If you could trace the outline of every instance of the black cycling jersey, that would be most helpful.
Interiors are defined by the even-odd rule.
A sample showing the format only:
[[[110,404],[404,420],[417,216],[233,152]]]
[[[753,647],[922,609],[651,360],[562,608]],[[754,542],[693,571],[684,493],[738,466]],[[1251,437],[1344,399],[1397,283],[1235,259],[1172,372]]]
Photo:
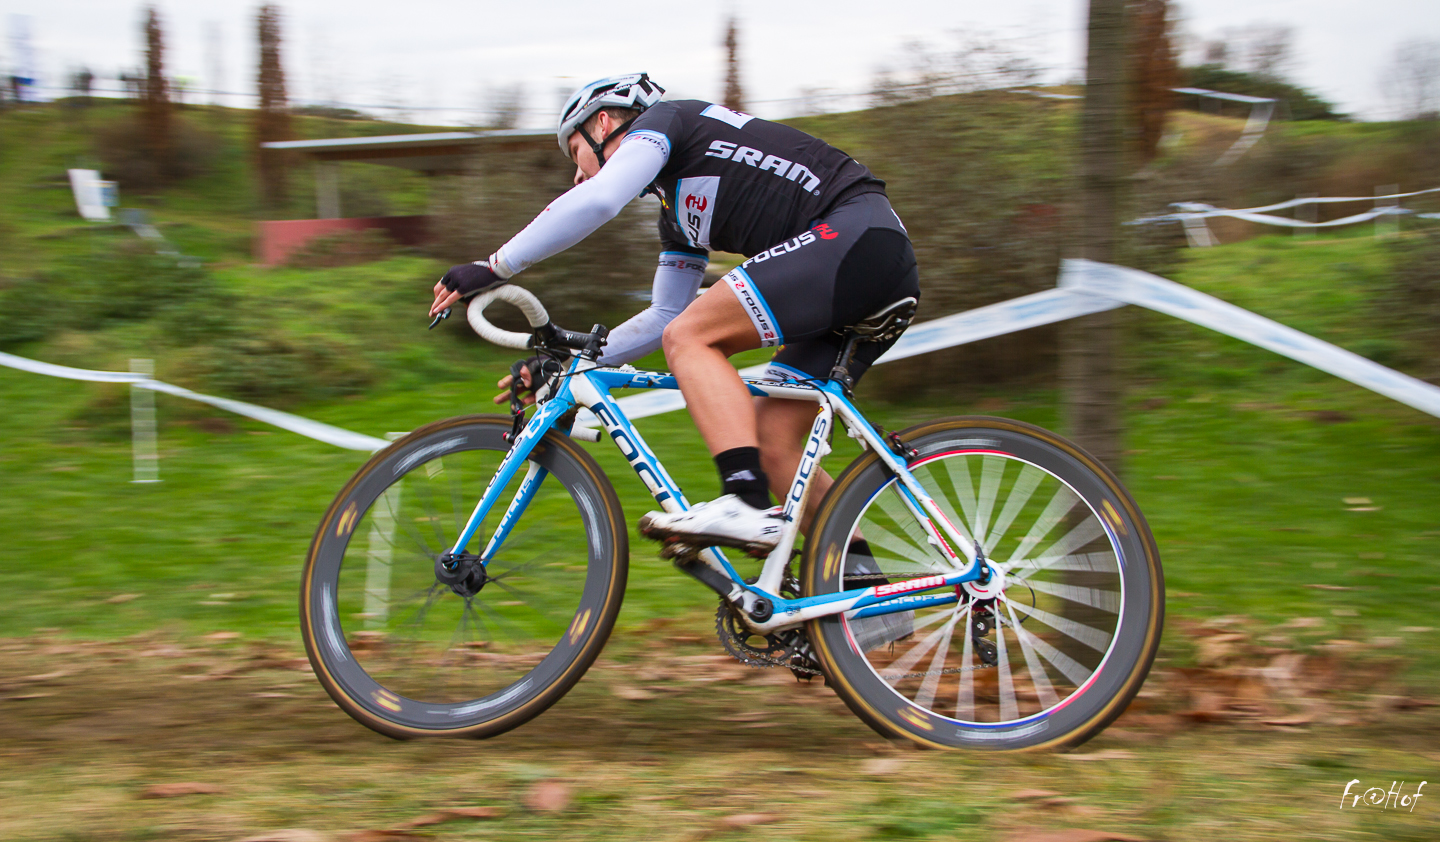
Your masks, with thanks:
[[[649,108],[634,121],[626,141],[645,139],[668,148],[668,160],[651,187],[661,196],[660,236],[665,249],[700,253],[716,250],[751,256],[801,234],[842,199],[868,192],[884,193],[884,182],[842,151],[796,129],[701,101],[665,101]]]

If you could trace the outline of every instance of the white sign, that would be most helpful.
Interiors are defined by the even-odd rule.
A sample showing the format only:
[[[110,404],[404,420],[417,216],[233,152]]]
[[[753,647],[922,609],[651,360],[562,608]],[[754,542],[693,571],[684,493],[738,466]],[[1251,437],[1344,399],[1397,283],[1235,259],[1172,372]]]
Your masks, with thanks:
[[[90,221],[108,221],[110,217],[109,206],[114,204],[115,191],[113,182],[101,181],[99,171],[86,169],[70,169],[68,172],[78,211],[83,218]]]

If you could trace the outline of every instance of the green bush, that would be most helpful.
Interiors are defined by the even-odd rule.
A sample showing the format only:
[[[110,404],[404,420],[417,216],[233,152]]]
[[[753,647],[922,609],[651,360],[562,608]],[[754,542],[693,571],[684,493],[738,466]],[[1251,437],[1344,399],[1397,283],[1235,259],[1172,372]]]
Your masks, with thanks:
[[[1440,231],[1434,228],[1395,239],[1389,246],[1393,270],[1372,282],[1370,297],[1376,318],[1385,338],[1382,346],[1366,350],[1378,352],[1365,354],[1383,363],[1394,365],[1431,382],[1440,384]]]
[[[1280,101],[1283,115],[1295,120],[1340,120],[1346,117],[1335,111],[1333,105],[1307,90],[1280,80],[1262,77],[1251,73],[1226,69],[1219,65],[1209,64],[1182,69],[1185,86],[1236,94],[1276,99]],[[1182,107],[1191,107],[1197,110],[1209,110],[1214,101],[1198,103],[1181,96]]]
[[[203,268],[177,265],[175,259],[152,253],[144,244],[128,243],[109,253],[70,256],[53,264],[47,270],[15,281],[0,292],[0,349],[46,338],[64,330],[95,331],[120,323],[142,322],[157,317],[165,328],[174,330],[182,341],[196,324],[206,325],[213,321],[212,311],[227,297]]]

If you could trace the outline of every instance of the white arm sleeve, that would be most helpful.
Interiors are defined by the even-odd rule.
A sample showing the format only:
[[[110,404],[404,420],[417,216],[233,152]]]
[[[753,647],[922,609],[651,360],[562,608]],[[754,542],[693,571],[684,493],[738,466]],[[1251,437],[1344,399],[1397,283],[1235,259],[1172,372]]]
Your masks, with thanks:
[[[652,132],[628,135],[596,175],[558,197],[525,228],[492,255],[490,263],[497,275],[506,279],[536,263],[575,245],[617,215],[623,207],[642,193],[654,180],[668,160],[669,142]]]
[[[633,361],[659,348],[664,329],[690,302],[694,301],[708,263],[707,258],[685,252],[662,252],[654,278],[651,306],[618,326],[609,336],[600,363],[606,365],[618,365]]]

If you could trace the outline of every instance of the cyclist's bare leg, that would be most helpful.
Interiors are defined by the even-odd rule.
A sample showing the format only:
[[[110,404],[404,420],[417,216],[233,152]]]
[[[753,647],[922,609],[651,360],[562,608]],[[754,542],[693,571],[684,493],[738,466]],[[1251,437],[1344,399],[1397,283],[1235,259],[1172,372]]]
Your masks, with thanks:
[[[755,412],[748,392],[728,358],[733,354],[760,347],[760,340],[751,321],[730,289],[721,283],[709,289],[667,326],[663,335],[663,347],[668,365],[676,378],[694,421],[712,456],[734,448],[759,446]]]
[[[770,489],[777,501],[782,503],[790,491],[809,434],[816,416],[816,406],[812,402],[771,398],[755,398],[754,402],[759,440],[761,444],[761,463],[770,482]],[[813,479],[805,509],[801,515],[800,530],[808,537],[811,520],[825,494],[834,481],[822,468]]]

